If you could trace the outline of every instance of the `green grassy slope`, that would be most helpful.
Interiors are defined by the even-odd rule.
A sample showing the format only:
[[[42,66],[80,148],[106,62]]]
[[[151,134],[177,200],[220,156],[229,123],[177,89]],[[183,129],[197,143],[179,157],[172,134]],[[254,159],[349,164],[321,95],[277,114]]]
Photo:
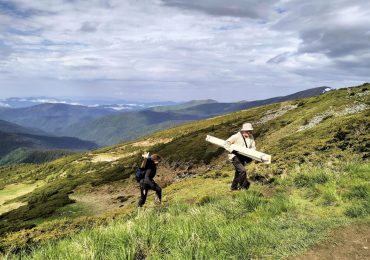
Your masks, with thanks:
[[[245,244],[251,248],[265,239],[267,234],[277,234],[255,251],[251,251],[249,256],[259,257],[292,254],[310,245],[322,237],[329,228],[358,219],[366,219],[369,214],[367,200],[368,189],[369,125],[369,84],[355,88],[336,90],[317,97],[259,107],[189,124],[159,132],[137,141],[105,148],[89,153],[67,157],[41,166],[27,165],[0,169],[0,185],[5,189],[16,183],[31,183],[42,179],[45,184],[29,193],[5,202],[12,203],[22,202],[27,204],[0,215],[0,231],[4,236],[0,243],[4,249],[12,245],[19,246],[56,236],[66,236],[95,225],[110,223],[112,217],[117,218],[124,216],[125,221],[110,224],[105,228],[93,229],[71,239],[48,245],[35,253],[41,255],[55,249],[55,257],[61,257],[71,245],[82,239],[87,242],[87,247],[70,251],[71,255],[80,253],[101,254],[109,247],[113,256],[117,256],[115,244],[108,237],[122,237],[120,253],[140,254],[154,258],[180,256],[185,257],[202,257],[228,254],[232,240],[227,240],[231,234],[238,234],[237,250],[232,255],[239,257],[249,247],[243,247],[242,241],[251,241]],[[224,151],[203,141],[207,133],[224,139],[239,130],[242,123],[248,121],[254,123],[258,150],[273,154],[273,165],[267,165],[252,163],[248,168],[250,179],[274,184],[254,185],[251,191],[233,195],[226,192],[233,173]],[[140,153],[145,150],[157,151],[166,159],[160,170],[159,182],[167,187],[164,192],[167,204],[162,208],[135,213],[135,200],[132,196],[138,193],[132,178],[133,166],[140,158]],[[84,195],[91,196],[107,189],[112,193],[119,191],[122,202],[105,214],[93,217],[90,211],[81,210],[88,204],[85,200],[78,201]],[[292,248],[283,247],[291,234],[299,241],[306,237],[309,242],[302,244],[292,244]],[[214,241],[220,237],[226,237],[219,244],[215,243],[208,249],[202,247],[202,241]],[[191,246],[199,242],[200,249],[192,252],[190,247],[180,248],[187,240]],[[152,229],[159,234],[144,240],[141,235]],[[139,226],[139,220],[149,222],[159,220],[154,228],[149,225]],[[253,225],[252,219],[258,222],[257,230],[249,233],[247,229]],[[184,226],[176,226],[176,216],[183,220]],[[68,214],[74,204],[77,217]],[[358,163],[347,166],[346,162],[354,160]],[[350,182],[350,175],[356,175],[354,183]],[[202,230],[201,223],[211,223]],[[113,228],[118,233],[104,233]],[[271,248],[277,248],[277,252],[271,254]],[[263,223],[276,223],[276,225],[263,225]],[[29,228],[23,231],[16,231],[21,228]],[[234,226],[230,220],[237,220]],[[183,180],[171,185],[175,180]],[[165,234],[173,234],[167,239]],[[137,238],[137,243],[129,242]],[[291,176],[280,181],[286,175]],[[193,221],[199,217],[199,223]]]
[[[82,258],[93,259],[242,259],[276,259],[300,253],[324,238],[327,232],[335,227],[361,222],[370,224],[370,209],[369,164],[341,164],[339,168],[313,168],[305,167],[295,169],[290,176],[269,186],[254,185],[250,191],[232,193],[228,192],[229,178],[212,175],[203,175],[174,184],[165,190],[165,205],[156,207],[151,204],[145,209],[136,210],[129,218],[119,218],[106,225],[86,230],[69,238],[58,241],[48,241],[40,246],[32,248],[31,254],[25,251],[9,257],[20,257],[24,259],[78,259]]]

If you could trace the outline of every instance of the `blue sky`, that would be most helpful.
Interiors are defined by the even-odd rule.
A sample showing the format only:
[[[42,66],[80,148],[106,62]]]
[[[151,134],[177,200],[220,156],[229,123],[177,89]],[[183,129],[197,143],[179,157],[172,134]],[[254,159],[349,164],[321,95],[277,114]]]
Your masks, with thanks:
[[[320,86],[344,87],[370,81],[370,1],[354,1],[332,0],[321,1],[259,0],[84,0],[40,0],[36,1],[22,0],[0,1],[0,97],[19,96],[60,96],[109,97],[130,100],[170,100],[179,101],[210,98],[222,101],[253,100],[288,94],[305,89]]]

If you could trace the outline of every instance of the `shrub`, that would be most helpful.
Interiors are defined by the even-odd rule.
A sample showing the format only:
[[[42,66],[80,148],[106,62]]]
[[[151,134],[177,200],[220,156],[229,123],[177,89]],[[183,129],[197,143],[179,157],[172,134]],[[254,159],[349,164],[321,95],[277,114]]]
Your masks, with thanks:
[[[347,198],[352,199],[365,199],[370,200],[370,186],[367,184],[359,184],[361,185],[357,185],[351,188],[351,191],[345,195]]]
[[[308,172],[300,173],[298,174],[293,177],[293,182],[295,186],[300,188],[305,187],[311,187],[315,184],[322,184],[326,183],[329,179],[329,175],[322,171],[313,172],[311,173],[306,173]]]
[[[237,201],[238,205],[238,207],[240,207],[247,212],[251,212],[255,210],[260,206],[266,203],[266,200],[264,199],[262,194],[258,192],[243,192],[239,197]]]
[[[197,205],[203,205],[214,202],[215,200],[215,198],[211,196],[207,195],[202,197],[198,200]]]
[[[368,202],[363,202],[359,204],[353,205],[347,208],[344,213],[347,216],[353,218],[364,217],[370,215],[370,201],[366,201]]]
[[[336,186],[334,185],[326,185],[322,187],[321,192],[321,200],[323,205],[330,206],[336,205],[340,200],[340,198],[338,194],[337,193]]]

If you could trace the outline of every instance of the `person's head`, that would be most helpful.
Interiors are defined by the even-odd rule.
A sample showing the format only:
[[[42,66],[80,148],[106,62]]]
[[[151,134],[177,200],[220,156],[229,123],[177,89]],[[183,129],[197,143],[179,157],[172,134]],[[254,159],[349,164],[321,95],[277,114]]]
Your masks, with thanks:
[[[161,157],[157,154],[152,154],[151,157],[152,161],[156,164],[160,163],[161,161]]]
[[[251,123],[244,123],[240,132],[241,132],[242,135],[247,138],[252,136],[252,134],[253,128]]]

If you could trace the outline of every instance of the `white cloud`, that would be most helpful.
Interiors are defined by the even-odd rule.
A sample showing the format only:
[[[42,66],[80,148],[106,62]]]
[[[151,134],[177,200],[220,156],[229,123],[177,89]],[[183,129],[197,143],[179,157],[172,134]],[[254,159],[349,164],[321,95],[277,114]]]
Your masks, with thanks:
[[[206,0],[192,1],[173,0],[79,1],[41,1],[13,0],[11,5],[0,7],[0,84],[2,81],[2,95],[16,95],[15,91],[23,90],[22,94],[36,92],[38,96],[53,92],[55,96],[79,94],[113,96],[118,95],[126,99],[167,99],[180,100],[202,98],[212,98],[224,100],[252,99],[284,94],[328,83],[339,87],[345,76],[353,83],[365,80],[364,68],[368,68],[369,34],[369,4],[364,1],[334,1],[317,2],[287,1],[210,1]]]

